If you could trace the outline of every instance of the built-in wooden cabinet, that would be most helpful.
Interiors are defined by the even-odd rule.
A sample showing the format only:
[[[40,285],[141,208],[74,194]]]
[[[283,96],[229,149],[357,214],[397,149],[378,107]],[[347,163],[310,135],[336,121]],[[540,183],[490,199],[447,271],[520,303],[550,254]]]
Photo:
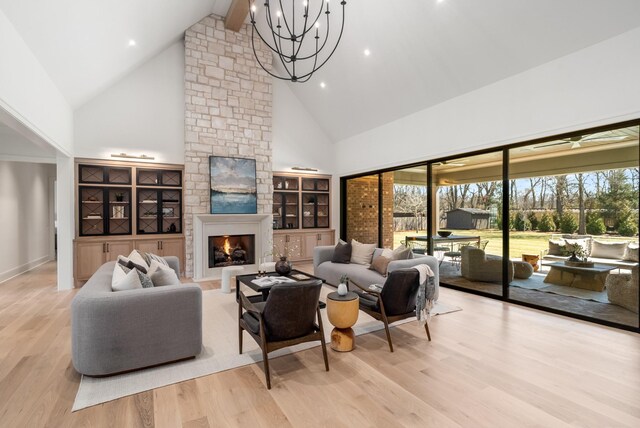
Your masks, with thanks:
[[[299,230],[297,231],[274,231],[274,255],[286,255],[290,261],[307,261],[313,259],[314,247],[334,244],[335,231],[329,228],[329,230],[317,231],[312,232]]]
[[[161,239],[139,239],[135,241],[135,248],[141,251],[156,254],[160,256],[175,256],[182,259],[185,250],[184,247],[184,239],[180,238],[170,239],[172,238],[163,238]],[[180,267],[184,269],[184,266]]]
[[[273,206],[274,254],[286,254],[291,261],[303,261],[312,260],[315,247],[321,245],[334,245],[335,232],[331,227],[330,215],[331,187],[331,176],[306,174],[300,175],[283,172],[275,172],[273,176]]]
[[[127,255],[133,250],[134,246],[132,240],[76,240],[75,245],[75,273],[76,281],[87,281],[101,265],[109,261],[115,261],[120,254]]]
[[[182,193],[183,179],[183,167],[179,165],[156,164],[127,162],[113,162],[87,159],[77,161],[76,211],[78,215],[76,226],[75,254],[74,258],[76,283],[81,286],[103,263],[116,259],[118,255],[127,255],[134,249],[164,256],[177,256],[184,270],[183,201]]]

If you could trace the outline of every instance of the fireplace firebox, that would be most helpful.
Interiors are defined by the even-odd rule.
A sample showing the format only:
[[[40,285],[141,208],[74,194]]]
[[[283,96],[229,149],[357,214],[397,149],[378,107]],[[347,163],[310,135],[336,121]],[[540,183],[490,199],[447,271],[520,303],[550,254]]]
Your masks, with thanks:
[[[255,235],[234,235],[212,236],[208,236],[209,262],[209,268],[215,268],[229,266],[237,266],[255,264]]]

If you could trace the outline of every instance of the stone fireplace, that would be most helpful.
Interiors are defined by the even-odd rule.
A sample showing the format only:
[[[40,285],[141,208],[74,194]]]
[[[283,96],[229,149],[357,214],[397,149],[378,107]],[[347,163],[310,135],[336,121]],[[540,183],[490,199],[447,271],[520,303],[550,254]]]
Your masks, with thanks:
[[[184,187],[186,275],[198,279],[219,277],[219,267],[209,268],[208,249],[210,236],[254,234],[256,251],[253,262],[246,264],[247,271],[258,261],[254,259],[267,251],[261,247],[272,240],[272,158],[271,139],[272,107],[272,79],[257,63],[251,45],[251,35],[246,25],[237,32],[226,30],[222,19],[211,14],[185,31],[185,166]],[[213,155],[217,156],[255,159],[257,184],[257,215],[270,219],[252,219],[255,225],[250,227],[245,223],[227,222],[227,226],[212,219],[216,217],[231,220],[236,217],[247,220],[246,215],[210,215],[210,183],[209,158]],[[271,51],[265,46],[257,42],[256,49],[263,64],[271,65]]]

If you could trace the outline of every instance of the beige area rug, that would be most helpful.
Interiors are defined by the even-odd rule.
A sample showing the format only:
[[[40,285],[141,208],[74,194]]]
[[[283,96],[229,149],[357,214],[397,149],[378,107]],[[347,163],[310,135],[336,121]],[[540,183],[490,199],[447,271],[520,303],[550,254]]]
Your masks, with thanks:
[[[203,352],[194,359],[104,378],[82,377],[72,410],[74,411],[145,391],[262,361],[261,350],[249,335],[245,333],[243,355],[238,355],[237,328],[237,304],[235,300],[235,292],[226,295],[218,290],[203,291]],[[358,321],[353,328],[356,336],[382,329],[384,325],[360,311]],[[320,345],[316,342],[302,344],[276,351],[269,355],[270,359]],[[443,314],[462,310],[461,308],[438,302],[432,311],[432,315]],[[326,316],[326,310],[321,310],[326,341],[329,342],[332,327]],[[326,286],[322,288],[321,300],[326,302],[326,294],[336,290]],[[415,322],[413,318],[396,323]]]

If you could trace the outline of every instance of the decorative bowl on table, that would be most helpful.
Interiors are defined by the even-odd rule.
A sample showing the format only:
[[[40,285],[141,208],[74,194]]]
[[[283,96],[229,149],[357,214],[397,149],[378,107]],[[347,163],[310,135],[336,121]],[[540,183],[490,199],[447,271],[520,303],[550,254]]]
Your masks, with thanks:
[[[437,231],[437,234],[441,237],[445,238],[451,235],[452,233],[452,231],[448,231],[442,230],[441,231]]]

